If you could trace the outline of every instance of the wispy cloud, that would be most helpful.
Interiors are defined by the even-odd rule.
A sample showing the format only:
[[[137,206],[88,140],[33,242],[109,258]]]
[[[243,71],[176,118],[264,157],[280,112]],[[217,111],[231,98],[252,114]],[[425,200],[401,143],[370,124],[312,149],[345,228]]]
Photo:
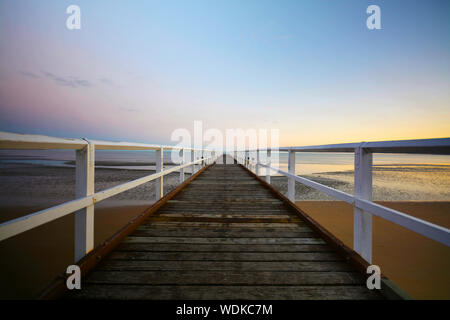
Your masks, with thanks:
[[[141,112],[141,110],[133,108],[122,108],[124,107],[120,108],[121,111],[133,113]]]
[[[23,76],[33,79],[37,79],[46,78],[52,81],[57,85],[67,87],[77,88],[84,87],[93,87],[96,81],[91,81],[86,79],[82,79],[76,76],[62,76],[43,70],[38,74],[32,72],[30,71],[22,70],[17,72]],[[99,78],[97,84],[100,83],[104,85],[117,88],[119,86],[111,79],[105,77]]]
[[[85,87],[92,87],[93,85],[90,81],[73,76],[65,77],[56,75],[52,73],[46,71],[42,71],[42,74],[47,78],[51,80],[56,84],[60,86],[65,86],[74,88]]]
[[[113,81],[111,79],[105,78],[100,78],[98,81],[105,85],[112,86],[114,86],[115,85]]]

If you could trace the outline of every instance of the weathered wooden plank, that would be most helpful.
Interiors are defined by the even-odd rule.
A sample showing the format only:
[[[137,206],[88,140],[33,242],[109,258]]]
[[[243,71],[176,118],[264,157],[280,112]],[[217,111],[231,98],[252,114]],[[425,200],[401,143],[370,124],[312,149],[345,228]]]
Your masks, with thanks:
[[[220,208],[214,209],[206,207],[199,207],[195,208],[191,207],[183,208],[176,208],[168,207],[170,208],[165,208],[161,210],[158,214],[180,213],[189,214],[208,214],[221,215],[225,214],[248,215],[290,215],[288,211],[284,209],[263,209],[255,208],[251,209],[241,208]]]
[[[260,191],[266,193],[269,191],[259,184],[250,184],[252,185],[247,184],[245,185],[240,183],[236,184],[231,183],[221,184],[216,183],[214,184],[206,184],[202,185],[202,184],[191,185],[185,188],[182,192],[201,192],[199,191],[223,192],[224,190],[230,192],[236,192],[237,190],[241,190],[245,192],[252,191]]]
[[[245,191],[241,190],[234,191],[232,192],[224,190],[218,191],[204,190],[206,191],[184,191],[180,192],[179,199],[192,199],[192,200],[205,198],[206,199],[210,198],[219,199],[227,199],[229,198],[238,199],[242,198],[254,200],[261,200],[265,199],[266,202],[271,201],[266,198],[270,197],[271,193],[267,191],[249,190]]]
[[[136,285],[107,285],[83,284],[82,290],[72,290],[70,297],[77,299],[119,299],[123,300],[128,299],[139,300],[156,299],[163,300],[176,299],[180,300],[184,299],[195,300],[203,299],[210,300],[216,299],[221,300],[234,300],[238,299],[253,300],[267,299],[272,300],[322,300],[326,299],[337,300],[372,299],[380,299],[379,293],[369,290],[364,286],[353,285],[347,286],[271,286],[172,286]]]
[[[188,261],[343,261],[342,257],[332,252],[285,252],[281,253],[273,252],[268,253],[242,252],[153,252],[131,251],[113,251],[108,257],[109,260],[165,260]]]
[[[131,285],[135,284],[170,285],[272,285],[348,285],[363,284],[364,280],[359,273],[349,272],[280,272],[258,271],[185,271],[181,272],[175,271],[104,271],[96,270],[85,279],[83,283],[112,284],[124,284]]]
[[[211,238],[204,238],[192,237],[188,238],[184,237],[135,237],[129,236],[124,239],[123,243],[180,243],[203,244],[244,244],[248,245],[253,244],[325,244],[324,240],[317,238]]]
[[[163,210],[157,214],[161,216],[166,215],[177,215],[181,214],[188,215],[205,215],[218,217],[226,215],[229,216],[233,215],[234,216],[290,216],[284,211],[261,211],[247,210],[249,211],[241,210],[222,210],[212,211],[211,209],[207,210],[203,210],[199,209],[195,210],[188,209],[182,210],[167,210],[163,209]]]
[[[197,210],[205,212],[217,212],[228,213],[223,211],[233,212],[237,211],[241,211],[248,212],[246,211],[265,212],[270,212],[272,211],[277,213],[282,212],[286,214],[292,215],[292,213],[287,209],[281,206],[272,204],[270,205],[265,205],[247,204],[245,205],[241,203],[219,204],[190,204],[187,203],[183,204],[173,204],[165,206],[161,209],[165,211],[170,211],[177,210],[184,211]]]
[[[191,213],[193,214],[187,213],[161,213],[156,216],[161,217],[169,216],[172,217],[181,217],[188,218],[193,217],[208,218],[213,218],[217,219],[224,218],[244,218],[267,219],[272,219],[281,218],[302,221],[296,217],[291,216],[287,215],[264,215],[252,214],[254,215],[246,214],[199,214]]]
[[[116,250],[119,251],[149,251],[170,252],[174,251],[183,252],[257,252],[334,252],[330,246],[322,244],[300,244],[302,245],[294,244],[285,245],[271,244],[267,245],[255,244],[250,245],[228,244],[185,244],[173,243],[169,244],[161,243],[154,243],[150,244],[146,243],[120,243]]]
[[[201,180],[195,181],[190,184],[191,187],[195,187],[198,186],[203,187],[208,186],[212,186],[214,187],[218,185],[224,185],[225,181],[218,181],[218,179],[203,179]],[[234,186],[248,186],[252,187],[260,185],[261,184],[257,181],[253,179],[241,179],[237,184],[235,180],[232,179],[227,180],[227,185]]]
[[[243,209],[273,210],[284,210],[290,212],[288,208],[280,204],[274,203],[262,203],[234,202],[216,201],[210,202],[206,202],[205,198],[205,202],[201,203],[195,202],[191,202],[175,203],[167,204],[164,208],[168,209],[171,208],[177,209],[190,208],[199,208],[210,209],[211,211],[223,209]]]
[[[235,196],[237,197],[229,196],[206,196],[206,195],[203,197],[199,197],[199,199],[204,199],[207,201],[212,201],[221,200],[231,202],[251,202],[249,203],[258,202],[271,202],[272,200],[266,198],[268,197],[264,196],[258,196],[254,197],[250,196]],[[187,200],[191,199],[192,201],[192,197],[185,197],[181,196],[177,199],[183,200]]]
[[[210,207],[205,207],[199,206],[197,207],[187,207],[183,208],[179,207],[169,207],[161,209],[161,213],[190,213],[213,214],[217,215],[228,214],[245,215],[256,214],[290,215],[289,211],[285,209],[281,208],[259,208],[231,207],[233,206],[225,207],[221,207],[214,209]]]
[[[270,261],[266,262],[230,261],[151,261],[107,260],[97,267],[97,270],[106,271],[171,271],[181,270],[196,271],[202,271],[206,270],[211,271],[282,271],[286,272],[293,271],[301,272],[302,271],[333,272],[352,271],[353,269],[349,264],[342,262],[326,261],[328,262],[318,261],[313,262],[307,261]]]
[[[210,222],[152,222],[146,225],[155,227],[159,227],[163,228],[166,227],[173,228],[171,227],[196,228],[228,228],[232,229],[237,228],[255,228],[262,229],[269,228],[281,230],[293,230],[306,225],[302,223],[232,223]]]
[[[194,215],[184,216],[180,215],[176,216],[171,215],[165,216],[155,215],[146,220],[146,223],[159,222],[209,222],[232,223],[300,223],[301,221],[298,217],[288,216],[259,217],[251,216],[246,216],[236,217],[232,216],[226,217],[214,217],[212,216],[206,217],[203,215]]]
[[[248,238],[271,238],[275,237],[282,238],[317,238],[318,234],[310,230],[300,231],[286,231],[282,232],[274,230],[261,231],[249,229],[245,230],[238,230],[216,229],[208,230],[196,228],[190,229],[174,229],[170,230],[158,229],[147,229],[144,225],[132,233],[132,236],[141,237],[206,237],[204,238],[213,237],[222,237],[231,238],[235,237]]]
[[[268,234],[272,234],[276,233],[283,237],[291,237],[291,234],[302,232],[312,232],[310,227],[305,225],[288,228],[279,227],[275,228],[265,227],[244,227],[241,223],[241,227],[235,227],[231,228],[224,224],[217,226],[213,226],[206,224],[199,226],[186,226],[182,225],[176,226],[147,224],[145,225],[141,225],[135,229],[138,231],[143,231],[168,232],[175,233],[180,231],[185,232],[190,232],[192,233],[199,232],[222,233],[237,234],[238,237],[246,237],[241,235],[244,233],[250,233],[257,234],[261,233],[263,237]],[[198,233],[197,236],[201,236]]]
[[[176,198],[174,199],[168,200],[166,205],[177,204],[190,205],[188,204],[197,205],[207,205],[214,204],[212,205],[230,204],[234,204],[227,201],[222,200],[214,201],[202,201],[201,199],[195,200],[194,199],[188,200],[181,200]],[[283,207],[286,208],[286,207],[281,200],[279,200],[271,198],[270,201],[268,201],[264,202],[264,206],[269,206],[278,205]],[[239,205],[245,205],[245,203],[243,203]]]

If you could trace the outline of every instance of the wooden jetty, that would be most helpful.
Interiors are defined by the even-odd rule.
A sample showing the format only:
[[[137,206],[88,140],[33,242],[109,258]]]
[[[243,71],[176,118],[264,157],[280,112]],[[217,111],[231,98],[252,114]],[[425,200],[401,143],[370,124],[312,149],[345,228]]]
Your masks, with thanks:
[[[223,154],[216,150],[124,142],[114,142],[84,139],[73,139],[0,132],[0,149],[70,149],[76,152],[76,199],[36,212],[0,224],[0,242],[67,215],[74,214],[75,220],[74,263],[81,268],[82,290],[67,290],[65,272],[41,292],[39,298],[94,299],[355,299],[410,298],[382,274],[380,290],[369,290],[366,284],[367,269],[372,263],[372,216],[374,215],[450,247],[450,230],[373,202],[372,197],[372,175],[373,153],[434,154],[450,155],[450,138],[370,142],[228,151],[233,156],[234,164],[217,164],[216,160]],[[151,181],[155,183],[155,204],[130,222],[101,245],[94,249],[94,222],[95,204]],[[295,182],[303,184],[354,206],[353,248],[347,247],[295,205]],[[138,179],[96,192],[94,186],[95,154],[96,150],[145,150],[155,152],[155,172]],[[355,194],[349,194],[295,174],[296,155],[305,152],[353,152],[355,161]],[[270,185],[271,171],[288,178],[287,198]],[[163,195],[164,176],[179,171],[181,184],[169,194]],[[288,172],[271,165],[271,151],[288,154]],[[164,168],[164,151],[179,152],[181,161],[176,165]],[[265,181],[259,175],[264,167],[266,171]],[[261,162],[261,152],[266,153],[266,160]],[[189,179],[185,180],[186,170],[191,173]]]
[[[303,217],[300,211],[287,204],[285,200],[240,165],[222,165],[216,164],[207,168],[194,180],[181,189],[156,211],[151,213],[100,262],[82,281],[82,290],[72,290],[64,298],[106,299],[382,299],[381,293],[366,288],[366,280],[356,265],[363,261],[352,260],[351,251],[345,252],[337,241],[330,244],[324,239],[324,235]],[[328,236],[328,241],[335,241]]]

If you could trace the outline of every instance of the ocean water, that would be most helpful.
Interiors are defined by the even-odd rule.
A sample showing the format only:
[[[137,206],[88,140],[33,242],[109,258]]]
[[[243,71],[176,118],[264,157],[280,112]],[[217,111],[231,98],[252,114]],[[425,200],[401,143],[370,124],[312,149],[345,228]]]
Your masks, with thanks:
[[[353,170],[354,161],[354,157],[352,153],[332,153],[306,152],[296,154],[296,173],[301,175],[325,172],[335,172]],[[0,150],[0,161],[4,162],[25,163],[30,163],[48,165],[61,165],[68,161],[75,161],[75,151],[71,150]],[[421,165],[442,166],[450,165],[450,156],[444,155],[398,154],[374,154],[374,166],[401,165],[408,166]],[[112,151],[98,150],[95,155],[96,162],[104,162],[131,163],[139,166],[143,163],[155,163],[155,151]],[[272,165],[278,165],[282,170],[287,170],[287,152],[272,153]],[[177,152],[165,151],[163,156],[165,162],[178,162]],[[261,154],[261,161],[265,161],[265,157]]]
[[[444,155],[398,154],[374,154],[373,179],[373,199],[391,201],[450,201],[450,156]],[[295,171],[297,175],[303,176],[342,191],[353,194],[354,190],[354,153],[305,153],[298,152],[296,156],[296,166]],[[288,172],[288,156],[287,152],[272,154],[272,165]],[[330,200],[334,199],[323,194],[309,192],[306,194],[298,195],[297,199],[312,200]],[[260,175],[266,175],[266,169],[262,167]],[[265,163],[265,157],[261,154],[261,161]],[[272,172],[271,175],[279,175]],[[282,190],[287,186],[281,186]]]
[[[303,153],[296,153],[296,174],[301,175],[306,175],[329,172],[339,172],[352,171],[354,168],[354,157],[353,153],[332,153],[307,152]],[[373,164],[378,167],[385,166],[401,166],[405,167],[424,166],[450,166],[450,156],[444,155],[401,154],[374,154],[373,159]],[[272,165],[278,165],[280,169],[287,171],[288,167],[288,156],[286,152],[282,152],[272,155]],[[265,161],[265,157],[261,156],[261,161]]]
[[[444,155],[398,154],[374,154],[373,165],[373,200],[404,201],[450,201],[450,156]],[[315,153],[296,153],[296,174],[314,179],[327,179],[339,183],[328,183],[332,187],[348,193],[353,194],[354,188],[354,156],[350,153],[337,153],[333,154]],[[288,171],[287,153],[280,153],[278,165],[283,170]]]
[[[374,154],[373,182],[374,190],[374,199],[381,200],[431,200],[450,201],[450,156],[442,155],[392,154]],[[312,178],[328,179],[339,182],[331,186],[346,192],[353,193],[353,181],[354,157],[352,153],[308,153],[296,153],[296,174]],[[56,166],[72,166],[75,159],[75,152],[71,150],[0,150],[0,165],[10,163],[17,163]],[[99,150],[95,155],[97,168],[105,167],[138,170],[148,170],[154,169],[155,151],[107,151]],[[283,170],[287,171],[287,162],[288,157],[286,152],[272,153],[272,166],[278,166]],[[178,162],[177,152],[166,151],[163,156],[166,163],[170,163],[165,167],[170,167],[172,162]],[[266,175],[266,170],[262,169],[260,175]],[[264,155],[261,155],[261,161],[265,161]]]

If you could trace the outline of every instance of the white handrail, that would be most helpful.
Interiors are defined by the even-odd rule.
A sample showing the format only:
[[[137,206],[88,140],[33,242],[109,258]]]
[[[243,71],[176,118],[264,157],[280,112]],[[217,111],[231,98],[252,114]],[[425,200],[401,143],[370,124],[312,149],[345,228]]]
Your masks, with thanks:
[[[372,153],[402,153],[415,154],[419,153],[428,154],[437,154],[450,155],[450,138],[438,138],[434,139],[403,140],[393,141],[385,141],[367,142],[321,145],[283,147],[270,149],[272,151],[279,151],[286,152],[290,151],[301,152],[354,152],[355,149],[362,148]],[[268,150],[268,148],[259,148],[255,149],[250,149],[245,151],[263,151]]]
[[[156,201],[163,196],[163,176],[179,170],[183,176],[180,182],[184,180],[184,168],[191,166],[193,175],[197,165],[203,166],[215,161],[217,157],[214,151],[204,149],[122,142],[112,142],[95,140],[58,138],[40,135],[29,135],[4,132],[0,132],[0,149],[71,149],[76,151],[76,187],[77,199],[21,217],[5,222],[0,224],[0,241],[4,240],[69,214],[75,212],[75,261],[77,262],[94,248],[94,204],[118,194],[153,180],[157,179],[156,194]],[[95,150],[153,150],[157,152],[156,167],[156,173],[101,191],[94,193],[94,156]],[[162,154],[163,150],[180,150],[183,156],[182,163],[165,171]],[[190,162],[186,163],[184,157],[184,150],[190,150],[192,157]]]
[[[254,164],[256,173],[259,174],[259,167],[264,167],[288,177],[288,198],[295,203],[295,181],[299,182],[340,200],[344,201],[354,206],[354,250],[370,263],[372,259],[372,214],[376,215],[431,239],[450,246],[450,229],[428,222],[372,202],[372,153],[388,153],[435,154],[450,155],[450,138],[436,139],[370,142],[299,147],[284,147],[277,149],[271,148],[247,150],[243,151],[245,155],[243,160],[239,155],[238,160],[250,169]],[[355,156],[355,196],[305,178],[295,174],[295,156],[296,152],[353,152]],[[273,151],[289,152],[288,162],[289,172],[270,166],[270,154]],[[259,151],[268,151],[267,163],[260,163]],[[257,154],[256,161],[252,161],[249,157],[250,151]],[[266,176],[266,180],[271,181]]]
[[[207,149],[185,147],[148,144],[131,142],[120,142],[84,139],[59,138],[42,135],[36,135],[13,133],[0,131],[0,149],[68,149],[79,150],[85,147],[89,143],[95,145],[96,150],[158,150],[162,148],[165,150],[179,150],[212,151]]]
[[[205,159],[202,159],[178,166],[153,174],[142,177],[134,180],[96,193],[92,195],[67,202],[24,216],[5,222],[0,224],[0,241],[4,240],[11,237],[39,226],[94,204],[131,189],[160,177],[177,171],[188,166],[202,162]]]
[[[293,179],[303,184],[325,193],[328,195],[372,213],[385,219],[405,227],[418,233],[437,241],[450,246],[450,229],[445,228],[411,216],[387,207],[354,196],[344,192],[296,175],[291,174],[278,168],[268,166],[264,164],[260,163],[260,166],[268,168],[276,172]],[[421,226],[426,226],[426,229],[421,230]]]

